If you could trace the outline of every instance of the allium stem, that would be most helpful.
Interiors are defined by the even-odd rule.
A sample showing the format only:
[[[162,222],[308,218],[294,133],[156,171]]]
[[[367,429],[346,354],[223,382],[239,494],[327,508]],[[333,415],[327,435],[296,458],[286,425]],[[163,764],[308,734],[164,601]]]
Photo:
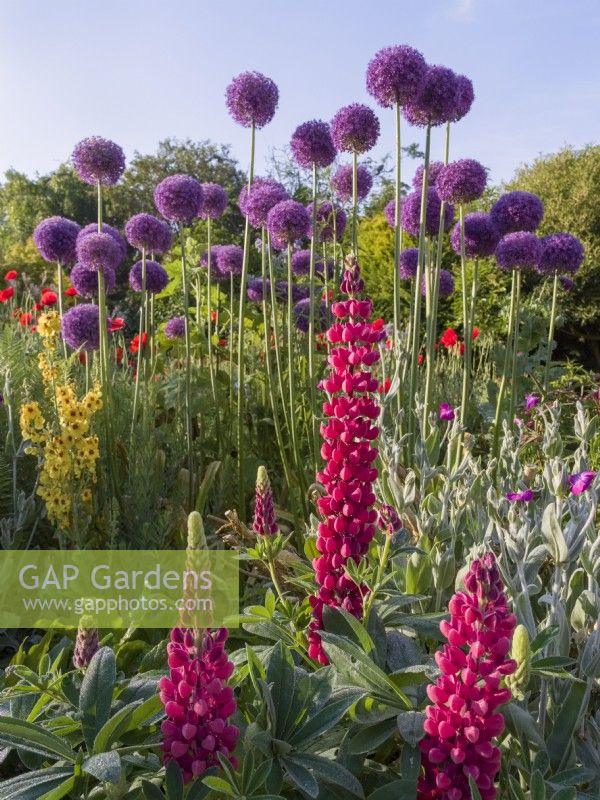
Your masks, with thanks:
[[[185,404],[186,426],[186,438],[188,473],[188,510],[192,510],[193,504],[194,476],[193,469],[194,465],[193,456],[193,440],[191,397],[191,343],[189,317],[189,286],[187,270],[186,248],[183,224],[180,224],[179,230],[180,234],[182,281],[185,327],[184,331],[185,347]]]
[[[514,316],[513,346],[512,351],[511,386],[508,421],[512,426],[516,407],[516,403],[519,391],[519,377],[517,368],[520,325],[520,303],[521,271],[516,269],[516,286]]]
[[[216,415],[218,420],[219,412],[217,401],[215,375],[213,360],[212,329],[212,266],[211,262],[212,258],[211,247],[211,217],[209,216],[207,220],[207,330],[208,340],[207,345],[208,351],[209,373],[214,406]]]
[[[395,104],[396,140],[395,191],[394,236],[394,256],[393,289],[394,307],[393,311],[394,327],[394,343],[397,347],[399,341],[400,319],[400,289],[399,274],[400,258],[402,247],[402,236],[400,212],[401,196],[401,110],[399,102]]]
[[[513,333],[517,275],[517,270],[512,270],[512,283],[508,327],[503,368],[501,381],[497,399],[494,427],[494,436],[492,452],[493,457],[497,458],[499,453],[501,421],[505,394],[508,374],[511,342]]]
[[[59,260],[57,263],[57,278],[58,300],[59,316],[62,323],[63,316],[63,278],[62,265]],[[64,338],[62,341],[63,355],[66,361],[67,357],[67,347]]]
[[[139,393],[140,377],[140,373],[143,368],[143,360],[144,356],[143,349],[143,332],[146,330],[145,325],[145,312],[147,300],[146,281],[146,252],[144,247],[142,250],[142,273],[139,318],[138,344],[137,361],[135,384],[131,426],[131,439],[133,445],[133,437]],[[145,382],[145,373],[144,375],[144,384]]]
[[[465,428],[467,418],[468,402],[470,394],[471,371],[472,367],[472,326],[473,320],[472,311],[469,307],[469,288],[467,284],[467,264],[465,250],[464,225],[464,208],[462,202],[459,206],[460,245],[462,296],[464,349],[463,366],[463,375],[460,418],[461,424]]]
[[[237,376],[238,395],[237,416],[238,482],[238,514],[242,522],[246,520],[245,481],[244,421],[245,417],[244,406],[245,395],[244,391],[245,361],[244,343],[245,335],[245,310],[247,286],[250,243],[250,221],[246,215],[244,234],[242,274],[241,273],[238,330],[238,353]],[[248,176],[248,196],[253,182],[255,150],[255,123],[251,127],[251,137],[250,160]]]
[[[352,243],[353,253],[357,256],[357,226],[358,204],[358,178],[357,173],[358,167],[356,150],[353,150],[352,159],[353,157],[352,166]]]
[[[317,455],[319,451],[319,441],[316,392],[315,349],[315,251],[317,244],[317,165],[313,161],[312,170],[312,209],[309,278],[309,309],[308,332],[308,365],[311,413],[310,414],[310,423],[312,427],[312,446],[314,472],[317,472]],[[327,271],[327,265],[324,260],[323,268],[325,276]],[[291,294],[291,282],[288,288]]]
[[[292,247],[290,242],[287,246],[287,278],[288,282],[287,313],[288,382],[289,396],[289,415],[291,438],[297,468],[301,474],[303,473],[302,464],[298,446],[295,382],[295,371],[296,367],[294,355],[294,330],[293,297],[292,292],[293,282],[292,259]]]
[[[279,394],[281,404],[284,416],[284,421],[289,433],[291,429],[287,407],[287,400],[284,388],[282,361],[280,349],[280,344],[279,327],[277,323],[277,303],[275,278],[272,260],[272,255],[270,243],[270,236],[267,230],[267,251],[271,305],[271,312],[273,335]]]
[[[544,371],[543,388],[544,395],[548,389],[550,367],[551,365],[555,327],[558,289],[559,279],[558,273],[556,270],[554,274],[553,285],[551,312],[550,316],[547,347]]]
[[[230,416],[232,416],[234,411],[234,386],[233,349],[234,313],[234,280],[233,273],[230,273],[230,280],[229,313],[229,333],[228,337],[229,347],[229,380],[230,402]]]

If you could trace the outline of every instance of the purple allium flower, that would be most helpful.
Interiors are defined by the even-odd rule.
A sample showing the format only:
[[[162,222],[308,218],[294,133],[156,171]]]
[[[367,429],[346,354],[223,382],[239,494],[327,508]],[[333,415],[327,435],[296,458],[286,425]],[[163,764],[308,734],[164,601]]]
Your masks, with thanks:
[[[140,251],[145,250],[150,253],[161,254],[166,252],[170,249],[172,241],[172,231],[167,223],[147,213],[140,213],[133,216],[126,222],[124,230],[126,238],[130,245]]]
[[[99,349],[99,310],[97,305],[89,304],[78,304],[64,313],[61,323],[62,337],[71,348],[76,350],[82,348],[87,351],[93,351]]]
[[[165,269],[157,262],[150,260],[146,260],[146,291],[150,294],[157,294],[165,289],[169,281],[169,277]],[[129,273],[129,281],[130,287],[135,291],[142,292],[142,261],[139,261],[134,264]]]
[[[326,278],[329,280],[334,277],[335,265],[334,259],[330,258],[324,262],[320,259],[315,262],[315,271],[317,276],[323,280]]]
[[[490,212],[493,222],[502,234],[521,231],[535,231],[542,220],[544,212],[542,201],[534,194],[524,191],[512,191],[499,198],[493,205]]]
[[[556,272],[575,274],[582,265],[585,253],[582,243],[574,236],[568,233],[556,233],[541,238],[542,249],[540,259],[536,268],[541,275],[552,275]]]
[[[195,179],[190,176],[182,174],[175,174],[164,179],[154,188],[154,202],[159,212],[167,219],[174,222],[190,223],[202,212],[203,194],[202,185]]]
[[[494,800],[496,793],[494,782],[500,767],[501,752],[493,740],[504,731],[505,721],[498,708],[512,699],[510,689],[500,687],[504,677],[516,671],[517,663],[508,657],[517,620],[511,612],[493,552],[473,562],[464,580],[465,591],[455,592],[449,603],[450,620],[440,622],[440,630],[449,642],[434,654],[441,673],[434,684],[427,686],[427,695],[433,704],[426,707],[425,736],[420,742],[424,772],[418,783],[418,796],[424,800],[469,800],[472,796],[469,784],[469,777],[475,783],[483,800]]]
[[[72,662],[75,669],[86,669],[99,648],[98,630],[92,626],[92,620],[89,627],[85,627],[80,623],[77,631]]]
[[[216,256],[218,272],[227,277],[240,275],[242,271],[243,261],[243,250],[239,245],[230,244],[219,246]]]
[[[561,275],[559,277],[559,281],[563,289],[567,292],[571,291],[575,284],[573,280],[567,276]]]
[[[295,323],[297,329],[304,333],[308,333],[310,310],[310,298],[306,297],[297,302],[294,307]],[[328,311],[327,304],[322,300],[315,302],[315,328],[317,332],[321,332],[327,327]]]
[[[428,188],[435,188],[438,176],[445,165],[440,161],[433,161],[429,163],[428,174]],[[416,170],[412,182],[414,189],[421,191],[424,173],[424,164],[420,164]]]
[[[415,277],[417,273],[419,253],[418,248],[407,248],[401,252],[399,260],[399,277],[403,280],[409,280]]]
[[[262,303],[264,298],[269,296],[270,290],[270,282],[268,279],[264,283],[262,277],[255,277],[249,279],[247,287],[247,296],[250,301],[254,303]]]
[[[333,118],[331,124],[331,132],[334,145],[339,151],[348,152],[364,153],[373,148],[378,139],[380,131],[379,119],[369,107],[359,103],[353,103],[340,109]]]
[[[255,533],[260,536],[274,536],[280,531],[276,520],[273,495],[271,486],[267,472],[264,466],[258,467],[255,495],[255,506],[253,522],[252,526]]]
[[[297,276],[309,274],[310,266],[310,249],[303,249],[294,252],[292,256],[292,271]]]
[[[72,154],[73,166],[80,179],[89,185],[95,185],[99,182],[102,185],[108,186],[116,184],[125,170],[125,158],[122,148],[114,142],[99,136],[94,136],[81,140],[75,147]]]
[[[118,246],[120,253],[120,258],[119,265],[124,260],[127,253],[127,243],[119,231],[114,227],[105,223],[102,226],[102,233],[109,234]],[[98,233],[98,227],[96,223],[90,223],[82,228],[78,234],[77,239],[76,246],[78,246],[81,240],[88,235]]]
[[[506,493],[505,498],[511,502],[529,502],[534,499],[534,492],[530,489],[526,489],[526,490],[514,492],[510,492]]]
[[[203,197],[199,217],[205,220],[210,219],[217,219],[224,213],[229,201],[228,196],[223,187],[215,183],[208,182],[201,184]]]
[[[199,645],[192,629],[175,628],[171,632],[171,640],[167,647],[169,674],[159,680],[160,698],[165,707],[166,719],[161,723],[163,760],[166,765],[174,759],[182,769],[184,783],[204,774],[208,768],[219,765],[219,754],[230,760],[234,767],[238,762],[230,754],[234,751],[239,734],[238,728],[228,722],[237,706],[233,690],[226,682],[235,669],[224,648],[228,635],[227,629],[202,631]]]
[[[98,296],[98,271],[90,268],[84,264],[78,263],[72,269],[70,275],[70,280],[78,295],[82,297],[91,299]],[[116,275],[113,269],[108,268],[104,270],[104,280],[107,294],[113,290],[116,284]]]
[[[288,297],[289,285],[287,281],[284,280],[276,282],[275,293],[277,302],[282,303],[287,303]],[[292,300],[295,305],[300,301],[307,298],[309,293],[309,287],[306,285],[302,285],[292,284]]]
[[[277,86],[271,79],[256,71],[248,71],[240,74],[233,79],[226,89],[226,105],[232,117],[236,122],[244,127],[250,127],[254,125],[258,128],[262,128],[272,120],[278,104],[279,94]]]
[[[533,394],[525,394],[524,401],[523,405],[526,410],[531,410],[539,404],[540,399],[537,395]]]
[[[428,67],[423,79],[418,95],[414,101],[403,108],[404,116],[410,124],[423,127],[429,125],[439,125],[451,120],[456,112],[457,76],[453,71],[445,67],[436,65]]]
[[[185,317],[173,317],[166,322],[164,330],[166,338],[170,340],[185,337]]]
[[[464,216],[464,234],[465,254],[468,258],[485,257],[493,255],[500,239],[500,234],[490,215],[482,212],[473,212]],[[460,226],[458,222],[451,231],[450,242],[453,249],[459,256],[461,251],[460,240]]]
[[[583,472],[574,474],[569,477],[569,481],[572,495],[579,495],[586,491],[589,488],[597,474],[595,471],[585,471]]]
[[[454,420],[456,415],[454,410],[452,406],[445,402],[439,403],[439,419],[445,421],[450,421]]]
[[[396,203],[393,197],[386,205],[384,209],[384,214],[388,223],[390,227],[395,228],[396,221],[395,218],[396,207]]]
[[[439,292],[440,297],[446,298],[452,295],[455,288],[455,283],[453,275],[448,270],[440,269]],[[421,282],[421,293],[424,297],[426,294],[426,276],[423,274]]]
[[[218,281],[216,282],[224,281],[226,277],[220,270],[218,264],[218,253],[223,245],[212,245],[210,250],[211,258],[211,280]],[[208,250],[205,250],[202,255],[200,261],[200,267],[207,268],[208,266]]]
[[[88,269],[101,270],[107,269],[114,270],[118,267],[122,259],[121,251],[113,236],[108,233],[90,233],[84,236],[79,235],[76,244],[76,249],[78,262],[85,265]]]
[[[342,165],[336,170],[331,179],[331,185],[338,198],[343,202],[351,202],[353,198],[353,169],[352,165]],[[373,179],[369,170],[362,165],[358,165],[357,170],[357,200],[363,200],[367,196],[371,189],[373,184]]]
[[[333,143],[329,123],[318,120],[312,120],[299,125],[292,135],[290,145],[293,156],[301,167],[312,168],[313,164],[320,168],[324,168],[330,165],[336,157],[336,149]]]
[[[289,199],[289,194],[282,184],[274,180],[262,178],[256,178],[252,184],[248,194],[248,187],[244,186],[240,192],[239,201],[239,208],[243,214],[247,215],[252,226],[258,229],[266,225],[269,211],[276,205],[281,202]]]
[[[69,264],[74,262],[76,258],[76,240],[81,228],[76,222],[59,216],[54,216],[45,219],[38,224],[33,233],[33,240],[42,257],[47,261],[58,262],[62,264]]]
[[[393,506],[386,504],[382,504],[379,509],[377,519],[377,523],[380,530],[385,531],[388,535],[392,536],[398,532],[402,527],[402,522],[396,510]]]
[[[335,233],[336,241],[340,241],[343,236],[347,222],[347,216],[343,209],[336,207],[330,202],[326,201],[317,206],[317,215],[316,213],[318,237],[320,242],[328,242],[333,240],[335,226]],[[308,203],[307,208],[312,221],[312,203]]]
[[[462,159],[451,163],[441,169],[436,180],[435,187],[441,199],[455,204],[472,202],[482,196],[487,182],[487,170],[477,161],[473,159]]]
[[[380,49],[368,64],[366,76],[366,84],[367,90],[380,106],[389,108],[397,104],[402,106],[412,102],[416,99],[427,69],[427,65],[423,56],[418,50],[406,45],[398,45]]]
[[[283,200],[275,205],[269,212],[267,218],[267,225],[270,235],[279,241],[288,244],[310,234],[311,220],[308,212],[304,205],[294,200]]]
[[[455,106],[451,121],[456,122],[463,118],[469,112],[474,100],[474,92],[473,85],[470,79],[460,73],[456,78],[456,87]]]
[[[421,203],[421,191],[415,191],[403,198],[401,208],[401,220],[402,228],[415,237],[419,235]],[[425,228],[427,233],[432,236],[438,236],[440,221],[441,201],[437,192],[434,188],[429,188],[427,196]],[[444,228],[448,231],[454,220],[454,207],[447,203],[445,207]]]
[[[539,261],[541,250],[541,242],[535,234],[525,231],[507,233],[500,239],[495,252],[497,262],[501,269],[508,271],[515,269],[523,270],[529,268],[535,268]]]

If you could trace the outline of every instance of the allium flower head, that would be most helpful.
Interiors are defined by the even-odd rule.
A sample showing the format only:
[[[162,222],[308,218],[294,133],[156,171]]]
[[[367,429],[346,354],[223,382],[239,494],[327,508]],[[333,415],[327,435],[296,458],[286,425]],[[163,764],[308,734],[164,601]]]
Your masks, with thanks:
[[[157,294],[165,289],[169,281],[169,277],[165,269],[157,262],[150,260],[146,260],[146,291],[150,294]],[[129,273],[129,281],[130,287],[135,291],[142,292],[142,282],[143,264],[141,260],[134,264]]]
[[[72,269],[70,275],[70,280],[78,295],[89,299],[98,297],[98,271],[90,268],[84,264],[78,263]],[[116,278],[115,271],[109,267],[104,270],[104,281],[107,295],[115,288],[116,282]]]
[[[247,287],[247,296],[250,301],[254,303],[261,303],[265,297],[268,297],[270,292],[270,282],[268,279],[265,283],[262,277],[255,277],[249,279]]]
[[[229,244],[229,245],[220,245],[216,255],[218,272],[227,277],[240,275],[242,271],[243,261],[243,250],[239,245]]]
[[[395,217],[396,209],[396,203],[393,197],[386,205],[384,209],[384,214],[388,223],[390,227],[394,228],[396,223]]]
[[[80,304],[73,307],[64,313],[61,323],[62,337],[67,344],[75,350],[81,348],[87,351],[93,351],[99,349],[99,310],[97,305],[87,304]]]
[[[449,297],[453,294],[455,287],[455,283],[453,275],[448,270],[442,269],[440,270],[439,291],[440,296],[445,298]],[[426,276],[423,274],[421,282],[421,293],[424,297],[426,294]]]
[[[477,161],[473,159],[462,159],[451,163],[441,169],[437,177],[435,187],[441,199],[448,202],[459,204],[469,203],[479,198],[483,195],[487,181],[487,170]]]
[[[149,253],[161,254],[166,252],[170,249],[172,241],[172,233],[168,224],[154,216],[146,213],[140,213],[133,216],[126,222],[124,230],[126,238],[130,245],[140,251],[145,250]]]
[[[521,231],[535,231],[542,220],[544,213],[544,208],[541,200],[534,194],[524,191],[514,191],[501,196],[493,205],[490,212],[493,222],[502,234]]]
[[[415,277],[417,273],[419,253],[418,248],[407,248],[401,252],[399,260],[399,277],[403,280],[409,280]]]
[[[166,337],[170,340],[185,337],[185,317],[173,317],[166,322],[164,331]]]
[[[463,75],[459,74],[456,78],[456,91],[454,112],[450,121],[456,122],[463,118],[469,112],[474,100],[474,92],[473,85],[470,79]]]
[[[203,196],[202,185],[195,179],[190,176],[182,174],[175,174],[164,179],[154,188],[154,202],[159,212],[167,219],[174,222],[189,223],[199,216],[202,208]]]
[[[308,212],[304,205],[293,200],[283,200],[275,205],[269,212],[267,218],[267,225],[270,235],[280,241],[289,244],[309,234],[311,222]]]
[[[317,214],[316,214],[318,238],[320,242],[328,242],[333,240],[335,234],[336,242],[342,239],[347,223],[347,216],[343,209],[335,206],[330,201],[326,201],[317,206]],[[312,203],[307,205],[307,209],[312,220]]]
[[[339,151],[348,152],[364,153],[373,148],[378,139],[380,131],[379,119],[369,107],[359,103],[353,103],[340,109],[333,118],[331,124],[331,132],[334,145]]]
[[[112,141],[99,136],[93,136],[80,141],[75,147],[72,154],[72,160],[74,168],[81,180],[90,185],[100,184],[107,186],[116,184],[125,170],[125,158],[122,148]]]
[[[575,274],[581,266],[585,255],[583,246],[579,239],[568,233],[555,233],[541,239],[542,250],[539,262],[536,268],[542,275],[552,275],[557,272]]]
[[[81,228],[76,222],[59,216],[55,216],[45,219],[37,225],[33,233],[33,240],[42,257],[47,261],[58,262],[64,265],[72,263],[76,260],[76,240]]]
[[[539,262],[542,248],[540,240],[535,234],[525,231],[507,233],[500,239],[495,252],[497,262],[501,269],[508,271],[515,269],[521,270],[536,267]]]
[[[483,800],[494,800],[496,793],[494,782],[500,766],[501,753],[494,740],[504,729],[504,719],[497,709],[511,699],[511,690],[501,687],[502,680],[515,671],[517,664],[508,657],[517,618],[511,613],[493,552],[472,563],[464,581],[465,589],[454,594],[449,603],[450,620],[440,622],[440,630],[449,642],[434,655],[441,674],[435,683],[426,688],[432,704],[426,707],[425,736],[420,742],[424,772],[418,783],[418,796],[424,800],[471,800],[470,779],[475,783]]]
[[[437,181],[437,179],[441,171],[445,166],[443,162],[439,161],[433,161],[429,163],[428,174],[428,188],[435,188]],[[412,182],[414,189],[421,191],[424,173],[424,164],[420,164],[416,170]]]
[[[436,65],[427,67],[418,95],[414,101],[403,108],[403,113],[408,122],[413,125],[424,127],[430,124],[434,126],[442,124],[451,120],[455,114],[457,90],[457,76],[451,69]]]
[[[419,235],[421,203],[421,191],[415,191],[403,198],[401,209],[401,218],[402,228],[415,237]],[[429,188],[427,195],[425,228],[428,235],[437,236],[440,222],[441,201],[437,192],[434,188]],[[448,231],[454,220],[454,207],[449,203],[445,205],[444,229]]]
[[[299,125],[292,135],[290,145],[293,156],[301,167],[312,168],[313,164],[320,168],[325,168],[333,162],[336,156],[336,150],[332,138],[329,123],[319,120],[312,120]]]
[[[572,290],[575,284],[573,280],[567,276],[561,275],[559,277],[559,281],[564,291],[568,292]]]
[[[580,473],[574,474],[569,477],[569,481],[572,495],[577,495],[581,494],[589,489],[597,474],[595,471],[585,471]]]
[[[342,165],[336,170],[331,179],[331,185],[337,197],[343,202],[351,202],[353,198],[353,169],[352,165]],[[360,201],[366,198],[372,187],[373,183],[373,179],[369,170],[364,165],[358,165],[357,170],[357,199]]]
[[[289,291],[289,285],[287,281],[284,280],[276,282],[275,289],[276,300],[281,303],[287,303]],[[292,292],[292,301],[295,304],[302,300],[307,298],[309,293],[309,287],[306,285],[302,285],[292,284],[291,290]]]
[[[292,256],[292,271],[297,276],[308,275],[310,270],[310,257],[311,253],[310,249],[303,249],[294,252]]]
[[[225,190],[221,185],[211,182],[201,183],[203,196],[201,208],[199,215],[201,219],[217,219],[224,213],[229,201],[228,196]]]
[[[118,246],[120,253],[119,265],[124,260],[127,253],[127,243],[119,231],[114,227],[105,223],[102,226],[102,233],[109,234]],[[96,223],[90,223],[82,228],[78,233],[76,245],[79,246],[81,240],[91,234],[98,234],[98,227]]]
[[[236,122],[244,127],[250,127],[254,125],[258,128],[262,128],[271,121],[275,113],[279,98],[279,92],[277,86],[271,79],[256,71],[249,71],[240,74],[233,79],[226,89],[226,105],[232,117]]]
[[[295,324],[297,329],[303,333],[307,333],[309,328],[310,304],[310,297],[305,297],[295,304],[294,309]],[[326,327],[327,323],[328,311],[327,304],[322,299],[315,304],[315,328],[317,332],[323,331]]]
[[[416,99],[427,69],[427,65],[423,56],[418,50],[406,45],[399,45],[382,48],[368,64],[366,76],[366,84],[367,90],[381,107],[391,107],[397,104],[402,106],[412,102]]]
[[[244,186],[240,192],[239,201],[239,208],[243,214],[247,215],[252,226],[258,229],[266,225],[269,211],[278,203],[289,199],[289,194],[282,184],[274,180],[262,178],[256,178],[252,184],[248,194],[248,187]]]
[[[464,216],[464,234],[465,254],[468,258],[485,257],[493,255],[500,239],[500,234],[490,215],[482,212],[473,212]],[[454,251],[459,255],[461,251],[460,234],[460,225],[457,223],[452,230],[450,237],[450,242]]]
[[[273,494],[267,471],[264,466],[259,466],[257,474],[255,497],[255,506],[253,522],[252,526],[255,533],[260,536],[274,536],[280,531],[276,520],[274,504]]]
[[[227,277],[220,271],[218,263],[218,253],[223,245],[212,245],[210,249],[211,271],[211,280],[218,281],[216,282],[224,281]],[[202,255],[200,261],[200,266],[204,268],[208,268],[208,261],[209,251],[205,250]]]
[[[85,265],[89,269],[93,269],[97,271],[106,269],[115,270],[120,264],[122,259],[121,250],[113,237],[108,233],[90,233],[84,236],[79,236],[76,243],[76,249],[78,262]]]

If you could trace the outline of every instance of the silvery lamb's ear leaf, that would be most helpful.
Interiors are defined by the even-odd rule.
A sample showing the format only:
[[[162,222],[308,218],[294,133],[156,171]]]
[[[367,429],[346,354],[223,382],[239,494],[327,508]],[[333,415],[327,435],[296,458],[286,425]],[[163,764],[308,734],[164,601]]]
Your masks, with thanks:
[[[568,564],[568,547],[555,512],[554,504],[549,504],[545,509],[542,517],[541,530],[547,545],[549,552],[557,566]]]

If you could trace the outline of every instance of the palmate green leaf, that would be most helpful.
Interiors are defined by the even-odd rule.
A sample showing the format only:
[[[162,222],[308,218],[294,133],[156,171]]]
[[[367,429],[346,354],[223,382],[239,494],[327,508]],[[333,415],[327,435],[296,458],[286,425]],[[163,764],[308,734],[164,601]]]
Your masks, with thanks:
[[[314,773],[323,782],[332,784],[341,788],[359,798],[364,798],[364,793],[361,785],[357,778],[347,769],[337,762],[320,756],[309,754],[304,754],[300,756],[294,756],[289,759]]]
[[[347,712],[365,693],[360,690],[345,690],[335,696],[328,702],[315,714],[293,733],[289,740],[294,747],[303,748],[335,726]]]
[[[39,800],[46,794],[58,788],[72,777],[74,769],[65,767],[55,767],[51,768],[32,771],[8,780],[0,782],[0,797],[4,800]]]
[[[213,791],[233,797],[238,796],[235,788],[231,786],[229,782],[222,778],[216,776],[212,776],[207,778],[203,778],[202,782]]]
[[[559,626],[551,626],[539,632],[532,641],[530,645],[531,652],[535,653],[541,650],[559,634]]]
[[[366,654],[370,655],[375,653],[375,644],[366,629],[357,618],[344,609],[329,606],[325,606],[323,610],[323,625],[325,630],[336,635],[349,639],[359,645]]]
[[[0,746],[6,746],[12,748],[17,748],[54,760],[63,759],[75,763],[76,755],[65,740],[48,731],[39,725],[11,717],[5,716],[0,716]]]
[[[580,716],[582,705],[586,700],[586,685],[582,682],[573,682],[570,687],[566,698],[561,707],[551,733],[546,743],[551,766],[553,770],[560,768],[571,749],[574,735]]]
[[[294,698],[296,679],[293,661],[289,650],[280,642],[273,648],[266,665],[266,681],[269,685],[275,713],[273,733],[276,738],[285,738],[286,721]]]
[[[109,719],[114,685],[116,678],[116,662],[115,655],[112,649],[108,647],[102,647],[96,652],[87,669],[81,687],[79,702],[79,707],[82,714],[82,727],[87,746],[91,751],[96,736]]]

